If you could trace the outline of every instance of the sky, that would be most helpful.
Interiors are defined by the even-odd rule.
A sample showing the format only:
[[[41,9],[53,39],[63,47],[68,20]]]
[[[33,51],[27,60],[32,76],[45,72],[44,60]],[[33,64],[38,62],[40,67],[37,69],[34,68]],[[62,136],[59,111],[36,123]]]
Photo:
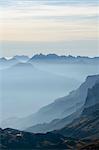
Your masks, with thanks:
[[[99,9],[98,0],[42,0],[1,0],[0,3],[0,57],[10,57],[16,55],[28,55],[30,56],[37,53],[45,53],[43,54],[54,53],[61,55],[65,54],[68,55],[95,56],[99,55],[99,27],[98,29],[99,21]]]

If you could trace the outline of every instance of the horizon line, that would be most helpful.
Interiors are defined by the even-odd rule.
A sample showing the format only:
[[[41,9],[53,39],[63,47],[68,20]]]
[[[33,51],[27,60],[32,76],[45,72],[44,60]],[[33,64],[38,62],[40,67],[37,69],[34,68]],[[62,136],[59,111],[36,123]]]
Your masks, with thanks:
[[[42,53],[35,53],[37,54],[33,54],[29,56],[30,55],[23,55],[25,54],[20,55],[22,54],[18,54],[11,56],[3,56],[1,57],[0,55],[0,59],[5,58],[7,61],[7,59],[11,59],[17,56],[22,57],[22,56],[30,58],[30,59],[36,56],[40,56],[41,55],[46,57],[50,55],[55,55],[59,57],[68,57],[79,58],[77,57],[86,58],[91,58],[89,59],[95,58],[99,58],[99,55],[97,56],[98,55],[94,56],[78,55],[72,55],[70,54],[66,55],[68,54],[61,55],[54,53],[50,53],[46,54]]]

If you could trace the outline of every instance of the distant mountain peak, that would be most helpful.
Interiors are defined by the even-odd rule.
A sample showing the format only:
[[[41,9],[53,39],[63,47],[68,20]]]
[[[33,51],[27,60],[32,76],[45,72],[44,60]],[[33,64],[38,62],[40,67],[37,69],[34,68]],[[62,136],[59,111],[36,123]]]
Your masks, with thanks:
[[[91,58],[87,56],[76,56],[68,55],[64,55],[58,56],[60,55],[54,54],[55,53],[44,55],[46,54],[39,53],[41,54],[37,54],[31,57],[29,61],[31,62],[34,61],[40,61],[44,62],[42,61],[47,62],[56,62],[60,61],[58,62],[69,63],[96,63],[94,62],[99,63],[99,57],[95,58],[96,57]]]
[[[94,62],[99,63],[99,57],[93,57],[93,58],[86,56],[78,56],[66,55],[62,55],[60,56],[54,53],[48,54],[44,55],[46,54],[39,53],[41,54],[36,54],[30,58],[28,56],[24,55],[17,55],[13,57],[8,59],[4,58],[5,57],[0,58],[0,61],[4,61],[2,60],[9,61],[15,59],[21,62],[26,62],[30,61],[28,62],[37,61],[35,60],[40,61],[45,61],[52,62],[59,61],[69,63],[96,63]]]
[[[14,58],[21,62],[27,62],[29,59],[29,57],[24,55],[18,55],[14,56]]]
[[[34,66],[30,63],[24,63],[20,62],[15,65],[13,66],[16,67],[32,67]]]

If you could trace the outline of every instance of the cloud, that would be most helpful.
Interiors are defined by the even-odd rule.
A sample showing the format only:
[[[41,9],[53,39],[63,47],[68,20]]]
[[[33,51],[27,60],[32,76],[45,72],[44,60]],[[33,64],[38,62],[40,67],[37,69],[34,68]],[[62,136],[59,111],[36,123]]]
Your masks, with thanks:
[[[52,1],[45,1],[39,0],[42,3],[36,3],[39,1],[35,1],[29,0],[30,1],[25,0],[21,1],[17,0],[18,1],[14,1],[8,0],[10,1],[1,1],[1,2],[5,3],[7,7],[2,7],[0,10],[0,21],[1,35],[0,40],[10,40],[18,41],[16,40],[23,41],[63,41],[67,40],[84,39],[94,39],[98,38],[97,29],[98,23],[97,19],[95,19],[99,14],[98,10],[98,6],[94,5],[84,5],[74,5],[74,2],[77,2],[75,1],[70,1],[73,5],[67,4],[69,5],[55,5],[55,2],[61,3],[61,4],[66,1],[62,1],[58,0],[58,1],[53,0],[54,4],[49,5],[50,2],[52,3]],[[80,1],[78,1],[79,3],[80,4]],[[88,0],[86,1],[89,2]]]
[[[1,13],[0,18],[3,19],[22,19],[22,18],[24,19],[28,17],[29,18],[33,19],[33,17],[59,17],[63,16],[61,17],[70,16],[93,16],[98,15],[99,11],[98,10],[98,6],[58,6],[42,5],[33,5],[35,6],[25,7],[21,7],[17,9],[13,8],[12,9],[10,8],[1,8],[0,13]]]
[[[32,52],[42,52],[47,53],[51,51],[58,53],[63,54],[65,53],[65,49],[67,46],[67,52],[71,54],[77,54],[88,55],[90,52],[90,55],[96,55],[98,50],[97,41],[99,39],[98,28],[99,24],[98,20],[99,14],[99,8],[97,0],[43,0],[1,0],[0,3],[0,41],[11,41],[12,46],[14,42],[18,41],[22,43],[22,45],[18,43],[11,47],[7,46],[9,45],[8,43],[5,49],[5,45],[7,44],[3,44],[3,47],[4,55],[13,55],[17,53],[23,54],[23,52],[26,54],[32,54]],[[36,45],[34,44],[30,47],[31,44],[26,44],[24,47],[24,41],[27,42],[37,43]],[[29,49],[31,53],[27,52],[29,47],[31,48]],[[44,43],[44,45],[43,45],[39,43]],[[27,47],[25,52],[25,47]],[[84,41],[85,42],[80,42],[80,41]],[[16,46],[20,45],[19,47]]]
[[[64,5],[65,3],[65,5],[69,4],[70,5],[85,4],[90,4],[90,5],[94,4],[98,4],[98,1],[96,0],[82,0],[84,1],[78,0],[13,0],[15,1],[11,0],[1,0],[0,3],[0,5],[6,6],[10,6],[8,5],[12,6],[16,5],[17,6],[21,5],[36,4],[42,4],[57,5]]]

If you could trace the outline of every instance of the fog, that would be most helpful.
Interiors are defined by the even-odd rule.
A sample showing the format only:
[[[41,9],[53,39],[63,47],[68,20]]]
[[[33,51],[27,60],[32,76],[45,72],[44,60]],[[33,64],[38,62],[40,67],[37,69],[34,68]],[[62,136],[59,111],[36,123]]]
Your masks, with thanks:
[[[23,117],[33,113],[43,106],[48,104],[52,102],[57,98],[64,96],[65,96],[71,91],[79,87],[79,86],[85,79],[88,75],[99,74],[98,65],[82,64],[74,64],[54,63],[35,63],[29,64],[31,63],[25,64],[19,63],[19,64],[12,66],[8,68],[2,68],[0,71],[0,103],[2,110],[2,114],[1,114],[4,120],[7,118],[12,117]]]

